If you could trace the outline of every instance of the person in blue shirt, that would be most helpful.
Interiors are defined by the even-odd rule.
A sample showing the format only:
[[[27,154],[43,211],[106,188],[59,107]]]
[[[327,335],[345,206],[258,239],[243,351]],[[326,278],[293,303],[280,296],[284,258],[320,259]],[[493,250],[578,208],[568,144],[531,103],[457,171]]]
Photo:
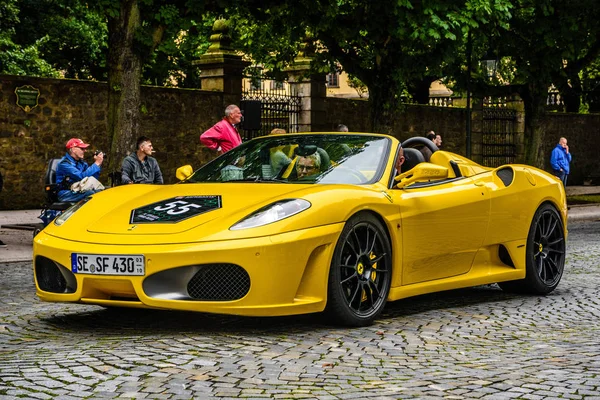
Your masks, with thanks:
[[[88,165],[84,160],[85,152],[89,144],[84,143],[81,139],[75,138],[71,138],[66,144],[67,153],[61,160],[58,165],[56,173],[56,182],[59,187],[58,196],[59,201],[64,202],[76,202],[100,190],[90,190],[83,192],[70,190],[73,184],[82,180],[87,177],[92,177],[98,180],[104,156],[104,153],[99,153],[94,155],[94,164]]]
[[[567,182],[567,178],[570,172],[570,164],[572,157],[569,152],[569,148],[567,144],[567,138],[561,137],[558,144],[556,146],[552,151],[550,160],[551,166],[553,170],[553,174],[559,178],[563,183],[566,188]]]

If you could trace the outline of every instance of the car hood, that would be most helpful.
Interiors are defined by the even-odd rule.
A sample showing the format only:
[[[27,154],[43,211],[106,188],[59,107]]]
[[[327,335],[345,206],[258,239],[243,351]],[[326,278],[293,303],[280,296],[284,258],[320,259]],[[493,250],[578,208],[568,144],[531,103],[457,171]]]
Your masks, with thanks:
[[[260,208],[282,199],[314,197],[312,199],[327,198],[327,185],[307,185],[264,183],[205,183],[201,184],[151,185],[127,185],[109,189],[95,195],[59,227],[52,223],[44,230],[47,234],[69,240],[92,243],[123,244],[159,244],[197,242],[213,240],[227,240],[246,237],[258,236],[267,232],[259,228],[240,231],[229,231],[231,226],[253,212]],[[162,218],[151,221],[134,220],[136,213],[159,207],[159,210],[180,212],[184,208],[178,201],[189,202],[200,198],[200,206],[205,205],[202,201],[209,204],[197,214],[183,217],[175,221],[166,221]],[[282,230],[300,229],[305,226],[286,226]],[[325,222],[339,222],[341,216]],[[339,198],[342,205],[344,196]]]

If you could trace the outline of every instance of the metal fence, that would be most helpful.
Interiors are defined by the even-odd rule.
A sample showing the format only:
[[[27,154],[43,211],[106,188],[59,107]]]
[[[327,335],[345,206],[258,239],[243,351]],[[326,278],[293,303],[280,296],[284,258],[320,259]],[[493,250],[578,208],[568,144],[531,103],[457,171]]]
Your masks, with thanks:
[[[484,101],[482,132],[482,164],[489,167],[497,167],[509,163],[514,163],[517,155],[516,132],[517,111],[512,109],[505,108],[502,101],[488,103],[492,105],[485,106]]]
[[[244,140],[269,134],[274,128],[280,128],[292,133],[300,131],[299,117],[301,110],[301,100],[299,96],[292,92],[292,86],[283,81],[278,81],[254,76],[252,77],[244,77],[242,89],[242,101],[260,101],[260,120],[257,129],[242,129],[242,135]]]
[[[600,112],[600,80],[589,80],[585,82],[585,87],[590,90],[583,90],[580,94],[580,98],[581,104],[586,105],[588,112],[595,113]],[[551,89],[548,93],[546,104],[546,109],[552,111],[557,111],[562,112],[566,111],[566,106],[562,94],[557,89]]]

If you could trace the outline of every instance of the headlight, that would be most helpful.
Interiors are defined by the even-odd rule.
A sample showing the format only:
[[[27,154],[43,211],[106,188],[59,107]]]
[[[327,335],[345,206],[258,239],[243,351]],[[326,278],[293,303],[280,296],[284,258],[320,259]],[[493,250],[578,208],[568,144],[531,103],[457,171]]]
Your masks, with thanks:
[[[311,203],[302,199],[289,199],[276,202],[260,209],[251,214],[235,224],[229,230],[239,230],[258,227],[272,223],[281,220],[299,213],[311,207]]]
[[[63,224],[68,219],[78,210],[88,201],[92,198],[90,197],[86,197],[66,210],[57,217],[54,221],[55,225],[59,226]]]

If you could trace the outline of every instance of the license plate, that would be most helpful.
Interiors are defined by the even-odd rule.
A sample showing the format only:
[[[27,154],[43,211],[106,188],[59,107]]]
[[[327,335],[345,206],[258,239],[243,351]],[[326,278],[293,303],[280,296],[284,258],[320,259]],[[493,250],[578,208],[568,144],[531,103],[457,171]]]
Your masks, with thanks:
[[[133,276],[143,276],[145,273],[145,261],[143,255],[117,255],[95,254],[91,254],[71,253],[71,265],[73,273],[85,274],[104,275]]]

